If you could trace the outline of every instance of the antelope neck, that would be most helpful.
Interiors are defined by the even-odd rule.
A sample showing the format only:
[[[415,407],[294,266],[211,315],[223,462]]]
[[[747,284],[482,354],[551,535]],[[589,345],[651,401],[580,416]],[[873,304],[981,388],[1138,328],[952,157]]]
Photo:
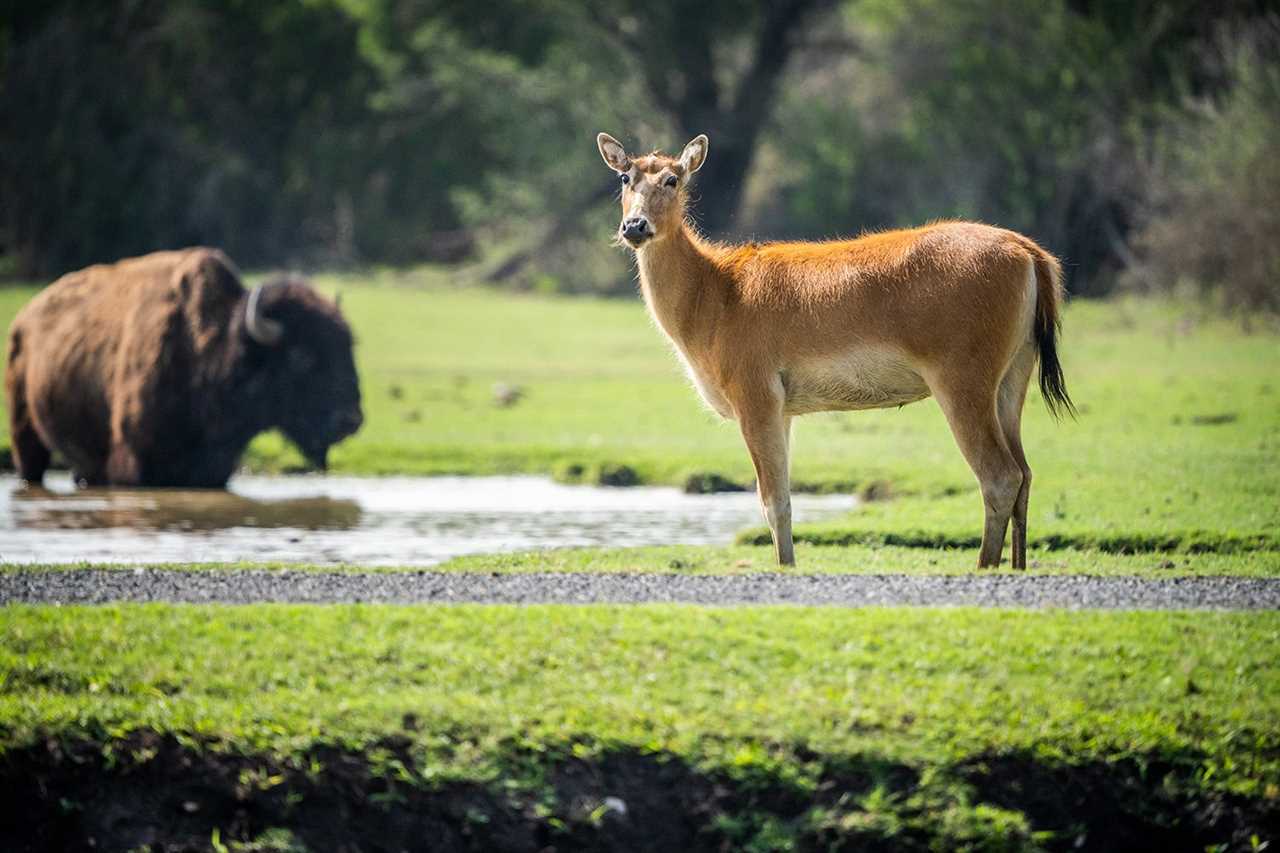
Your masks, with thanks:
[[[683,349],[700,342],[699,333],[705,336],[714,334],[717,316],[724,310],[729,283],[715,261],[714,249],[706,244],[687,224],[683,224],[676,234],[650,243],[636,252],[642,294],[651,313],[664,332]]]

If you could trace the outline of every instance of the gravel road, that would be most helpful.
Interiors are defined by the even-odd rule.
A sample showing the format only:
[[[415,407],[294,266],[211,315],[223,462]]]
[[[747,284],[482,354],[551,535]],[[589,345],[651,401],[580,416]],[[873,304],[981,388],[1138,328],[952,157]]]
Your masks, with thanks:
[[[1077,576],[922,576],[782,575],[686,576],[663,574],[495,574],[419,572],[405,573],[330,573],[282,571],[170,571],[139,568],[130,570],[22,571],[0,574],[0,603],[43,603],[174,602],[239,604],[257,602],[333,603],[339,602],[560,604],[665,602],[710,605],[798,604],[853,607],[871,605],[1020,607],[1086,609],[1280,609],[1280,579],[1208,578],[1144,579]]]

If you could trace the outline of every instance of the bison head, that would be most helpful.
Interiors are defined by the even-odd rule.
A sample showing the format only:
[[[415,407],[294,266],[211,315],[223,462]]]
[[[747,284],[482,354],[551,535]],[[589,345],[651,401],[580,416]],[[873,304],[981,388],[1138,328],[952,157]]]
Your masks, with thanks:
[[[311,462],[324,469],[330,447],[358,430],[363,421],[358,380],[354,362],[352,335],[336,304],[324,298],[302,280],[285,277],[254,288],[245,300],[244,330],[260,361],[260,373],[268,390],[266,404],[273,410],[271,419]]]

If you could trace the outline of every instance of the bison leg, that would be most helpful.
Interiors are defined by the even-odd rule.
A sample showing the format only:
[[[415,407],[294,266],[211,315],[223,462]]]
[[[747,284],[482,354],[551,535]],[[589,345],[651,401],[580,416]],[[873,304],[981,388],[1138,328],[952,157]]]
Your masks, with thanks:
[[[141,466],[137,455],[133,449],[120,440],[116,440],[113,444],[107,461],[105,481],[112,485],[123,486],[134,486],[141,485]]]
[[[77,488],[97,488],[109,485],[106,476],[100,471],[88,471],[76,469],[72,473],[72,479]]]
[[[32,424],[28,420],[20,424],[15,412],[15,416],[11,418],[11,430],[12,452],[19,477],[30,484],[39,485],[51,461],[51,451],[45,446]]]
[[[20,379],[20,367],[11,363],[9,378],[11,450],[15,466],[21,479],[35,485],[41,484],[51,459],[51,452],[41,439],[32,420],[24,384]]]

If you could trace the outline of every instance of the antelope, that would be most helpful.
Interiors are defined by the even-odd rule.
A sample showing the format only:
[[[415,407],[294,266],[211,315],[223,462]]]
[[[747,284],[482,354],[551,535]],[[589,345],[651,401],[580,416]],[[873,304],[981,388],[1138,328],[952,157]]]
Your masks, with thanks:
[[[609,133],[597,135],[599,153],[621,182],[622,218],[615,241],[633,249],[643,298],[654,322],[669,339],[701,397],[719,416],[737,421],[755,470],[759,498],[779,565],[794,565],[790,496],[789,452],[792,417],[806,413],[896,407],[932,396],[938,401],[959,447],[980,485],[986,515],[977,567],[997,567],[1011,519],[1013,568],[1026,567],[1027,517],[1031,476],[1020,437],[1020,421],[1029,381],[1038,361],[1041,393],[1051,413],[1074,412],[1056,350],[1063,296],[1061,266],[1055,257],[1022,234],[982,224],[952,220],[836,241],[724,244],[706,240],[688,219],[688,185],[709,154],[709,137],[699,134],[675,158],[659,152],[634,157]]]

